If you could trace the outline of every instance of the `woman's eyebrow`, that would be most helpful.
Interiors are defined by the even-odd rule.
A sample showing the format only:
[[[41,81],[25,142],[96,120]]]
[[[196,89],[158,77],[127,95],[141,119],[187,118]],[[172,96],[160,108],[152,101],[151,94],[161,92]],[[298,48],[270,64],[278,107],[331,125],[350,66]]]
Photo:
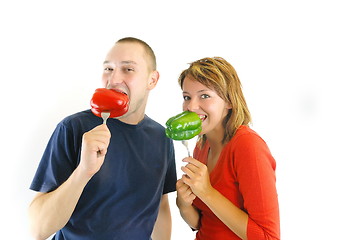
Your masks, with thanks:
[[[203,89],[198,91],[197,92],[197,93],[201,93],[211,91],[207,89]],[[189,92],[183,91],[183,93],[189,94]]]

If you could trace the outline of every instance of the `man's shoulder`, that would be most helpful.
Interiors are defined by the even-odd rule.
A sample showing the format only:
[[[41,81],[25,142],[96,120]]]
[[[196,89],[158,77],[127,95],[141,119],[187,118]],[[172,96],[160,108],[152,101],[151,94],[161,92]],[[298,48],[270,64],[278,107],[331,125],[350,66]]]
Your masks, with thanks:
[[[70,115],[64,118],[62,121],[67,123],[70,122],[74,121],[75,120],[81,120],[85,118],[92,117],[91,115],[93,115],[91,111],[92,110],[86,109],[88,110],[84,110]]]
[[[151,118],[146,115],[145,116],[146,125],[152,127],[156,129],[160,129],[158,130],[162,131],[164,130],[164,126],[163,126],[158,122]]]
[[[79,129],[83,129],[86,131],[93,128],[93,127],[102,123],[102,119],[96,116],[89,109],[87,110],[81,111],[70,115],[66,117],[62,120],[60,121],[59,126],[63,126],[67,128],[76,129],[81,128]]]

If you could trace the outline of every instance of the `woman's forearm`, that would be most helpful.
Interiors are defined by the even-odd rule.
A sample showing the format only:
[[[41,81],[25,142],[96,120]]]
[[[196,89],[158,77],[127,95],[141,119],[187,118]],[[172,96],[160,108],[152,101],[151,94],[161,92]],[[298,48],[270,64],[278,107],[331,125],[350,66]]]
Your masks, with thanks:
[[[244,240],[248,239],[247,238],[247,233],[248,215],[243,211],[236,206],[219,192],[214,188],[210,193],[205,195],[201,199],[211,210],[219,219],[239,237]]]
[[[200,215],[198,211],[193,205],[189,206],[181,206],[177,200],[177,205],[180,211],[180,214],[186,223],[193,229],[199,229]]]

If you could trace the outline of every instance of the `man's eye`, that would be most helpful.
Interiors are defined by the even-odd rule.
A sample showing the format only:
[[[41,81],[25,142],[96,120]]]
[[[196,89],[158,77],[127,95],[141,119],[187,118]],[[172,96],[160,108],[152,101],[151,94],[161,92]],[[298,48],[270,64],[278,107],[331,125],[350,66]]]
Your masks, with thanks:
[[[105,66],[104,71],[112,71],[113,69],[114,68],[106,67]]]
[[[123,71],[127,72],[131,72],[134,71],[134,68],[124,68]]]

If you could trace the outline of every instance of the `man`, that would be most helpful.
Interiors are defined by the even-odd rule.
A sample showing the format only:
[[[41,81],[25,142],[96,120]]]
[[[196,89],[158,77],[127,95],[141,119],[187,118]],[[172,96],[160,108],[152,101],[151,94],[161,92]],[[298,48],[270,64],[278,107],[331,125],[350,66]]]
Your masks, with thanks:
[[[108,119],[107,124],[102,124],[102,119],[97,117],[88,110],[69,116],[58,124],[46,148],[30,188],[39,192],[30,205],[29,210],[31,232],[36,239],[46,239],[55,233],[54,240],[66,239],[76,240],[83,239],[105,240],[118,239],[152,239],[170,239],[171,231],[171,218],[167,193],[175,191],[176,175],[173,142],[166,137],[162,126],[145,115],[145,110],[149,93],[157,84],[159,77],[154,53],[147,43],[135,38],[123,38],[116,42],[105,58],[102,79],[104,87],[121,91],[128,95],[130,100],[128,113],[116,119]]]

